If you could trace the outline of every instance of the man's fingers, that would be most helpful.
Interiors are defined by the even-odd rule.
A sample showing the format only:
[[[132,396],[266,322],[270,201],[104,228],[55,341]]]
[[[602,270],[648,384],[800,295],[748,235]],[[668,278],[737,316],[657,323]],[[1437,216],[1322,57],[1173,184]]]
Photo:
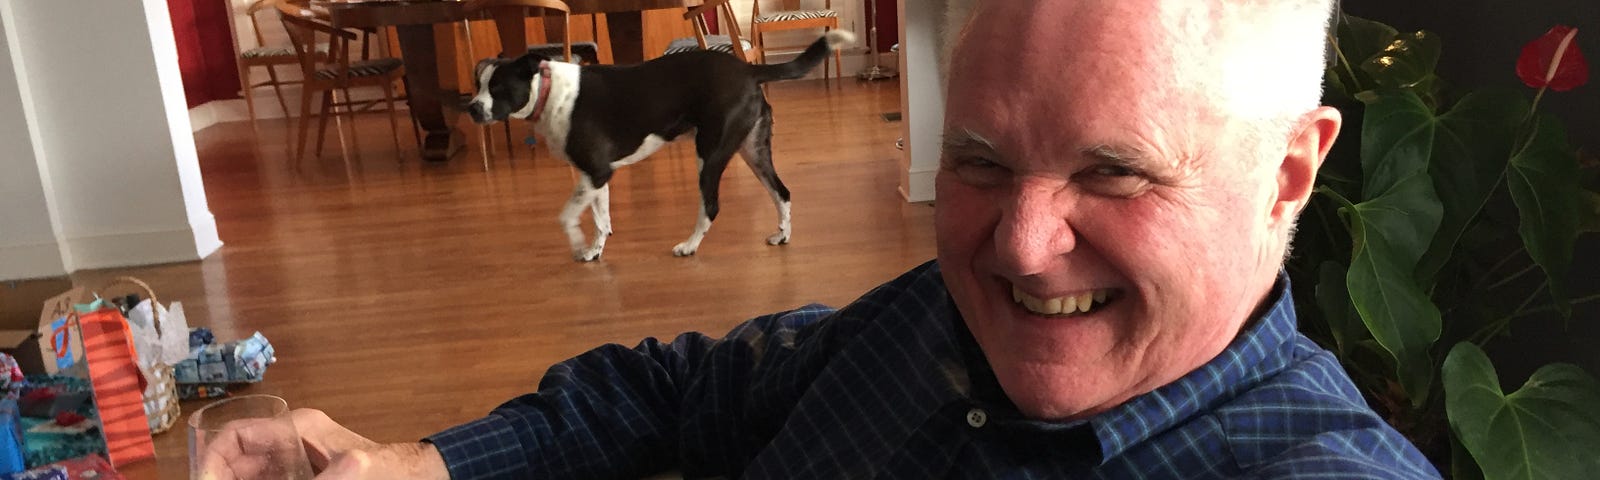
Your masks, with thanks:
[[[204,444],[204,452],[196,452],[200,459],[197,468],[204,480],[252,480],[258,478],[276,478],[284,474],[284,470],[299,470],[305,467],[304,453],[292,427],[285,423],[264,419],[251,419],[231,422],[219,432],[196,432],[197,435],[208,436],[200,438]]]

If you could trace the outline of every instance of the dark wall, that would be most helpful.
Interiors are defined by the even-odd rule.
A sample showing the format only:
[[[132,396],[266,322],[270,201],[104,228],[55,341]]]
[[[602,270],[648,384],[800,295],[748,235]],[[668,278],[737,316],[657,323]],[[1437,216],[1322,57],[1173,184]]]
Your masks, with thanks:
[[[1521,86],[1514,68],[1522,46],[1557,24],[1566,24],[1579,30],[1576,40],[1593,70],[1600,69],[1600,2],[1593,0],[1411,0],[1403,2],[1388,0],[1342,0],[1346,13],[1391,24],[1401,31],[1429,30],[1442,37],[1443,47],[1438,73],[1451,84],[1466,87]],[[1517,388],[1536,367],[1554,361],[1576,363],[1598,377],[1600,373],[1600,302],[1592,302],[1576,307],[1569,326],[1563,327],[1561,318],[1550,315],[1525,317],[1512,325],[1512,336],[1489,345],[1507,389]],[[1600,153],[1600,71],[1592,71],[1590,83],[1569,92],[1547,92],[1538,109],[1557,116],[1566,124],[1570,141],[1583,148],[1588,158]],[[1569,282],[1578,297],[1600,293],[1600,234],[1581,236],[1574,258]]]

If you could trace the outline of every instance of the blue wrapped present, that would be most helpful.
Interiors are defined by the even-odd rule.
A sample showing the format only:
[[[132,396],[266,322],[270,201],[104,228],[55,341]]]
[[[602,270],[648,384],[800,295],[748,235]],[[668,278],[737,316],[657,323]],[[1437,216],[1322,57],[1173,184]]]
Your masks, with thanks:
[[[0,429],[0,473],[9,473],[20,472],[26,469],[20,409],[16,400],[12,398],[0,399]]]
[[[267,366],[275,362],[275,352],[270,343],[260,332],[255,332],[251,337],[222,344],[212,343],[210,332],[202,328],[198,328],[191,332],[191,351],[188,358],[174,366],[174,379],[179,384],[220,384],[255,383],[262,380]]]
[[[53,465],[32,470],[16,472],[0,475],[0,480],[70,480],[66,467]]]

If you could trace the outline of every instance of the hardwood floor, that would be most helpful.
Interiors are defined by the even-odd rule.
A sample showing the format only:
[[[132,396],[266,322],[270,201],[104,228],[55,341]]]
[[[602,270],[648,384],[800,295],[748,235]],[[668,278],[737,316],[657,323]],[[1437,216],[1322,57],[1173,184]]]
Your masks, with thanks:
[[[359,153],[347,168],[332,137],[323,159],[306,158],[299,172],[288,167],[286,125],[267,121],[254,133],[248,123],[218,125],[195,135],[209,201],[226,247],[201,262],[76,273],[73,280],[91,286],[111,275],[132,274],[148,280],[165,300],[182,300],[192,324],[210,326],[221,340],[239,338],[260,330],[274,343],[278,359],[262,383],[238,392],[282,394],[293,406],[320,408],[355,430],[381,441],[409,441],[482,415],[505,399],[530,390],[549,365],[609,341],[631,346],[644,337],[699,331],[718,336],[748,317],[814,302],[840,306],[934,255],[931,207],[907,204],[898,194],[894,143],[900,129],[879,116],[899,108],[895,83],[847,80],[828,88],[820,80],[772,84],[769,94],[775,109],[775,164],[794,195],[793,242],[777,248],[763,243],[777,222],[768,194],[746,167],[731,165],[722,183],[722,213],[695,257],[674,258],[669,250],[692,230],[698,203],[692,145],[681,141],[614,177],[612,203],[615,233],[600,263],[573,262],[555,217],[571,191],[571,170],[542,151],[534,161],[524,149],[509,165],[501,136],[493,170],[484,173],[476,151],[463,152],[446,165],[420,165],[409,132],[402,132],[401,162],[395,162],[386,119],[376,114],[357,120]],[[186,439],[181,426],[158,437],[160,478],[184,478]]]

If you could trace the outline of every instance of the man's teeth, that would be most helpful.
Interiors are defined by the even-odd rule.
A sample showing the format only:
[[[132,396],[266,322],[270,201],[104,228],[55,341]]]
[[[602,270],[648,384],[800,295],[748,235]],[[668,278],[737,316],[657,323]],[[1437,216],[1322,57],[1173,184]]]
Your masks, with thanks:
[[[1091,311],[1093,307],[1105,303],[1111,290],[1097,290],[1085,292],[1079,294],[1047,299],[1041,299],[1028,295],[1013,285],[1013,298],[1015,302],[1022,305],[1031,312],[1048,315],[1086,313]]]

